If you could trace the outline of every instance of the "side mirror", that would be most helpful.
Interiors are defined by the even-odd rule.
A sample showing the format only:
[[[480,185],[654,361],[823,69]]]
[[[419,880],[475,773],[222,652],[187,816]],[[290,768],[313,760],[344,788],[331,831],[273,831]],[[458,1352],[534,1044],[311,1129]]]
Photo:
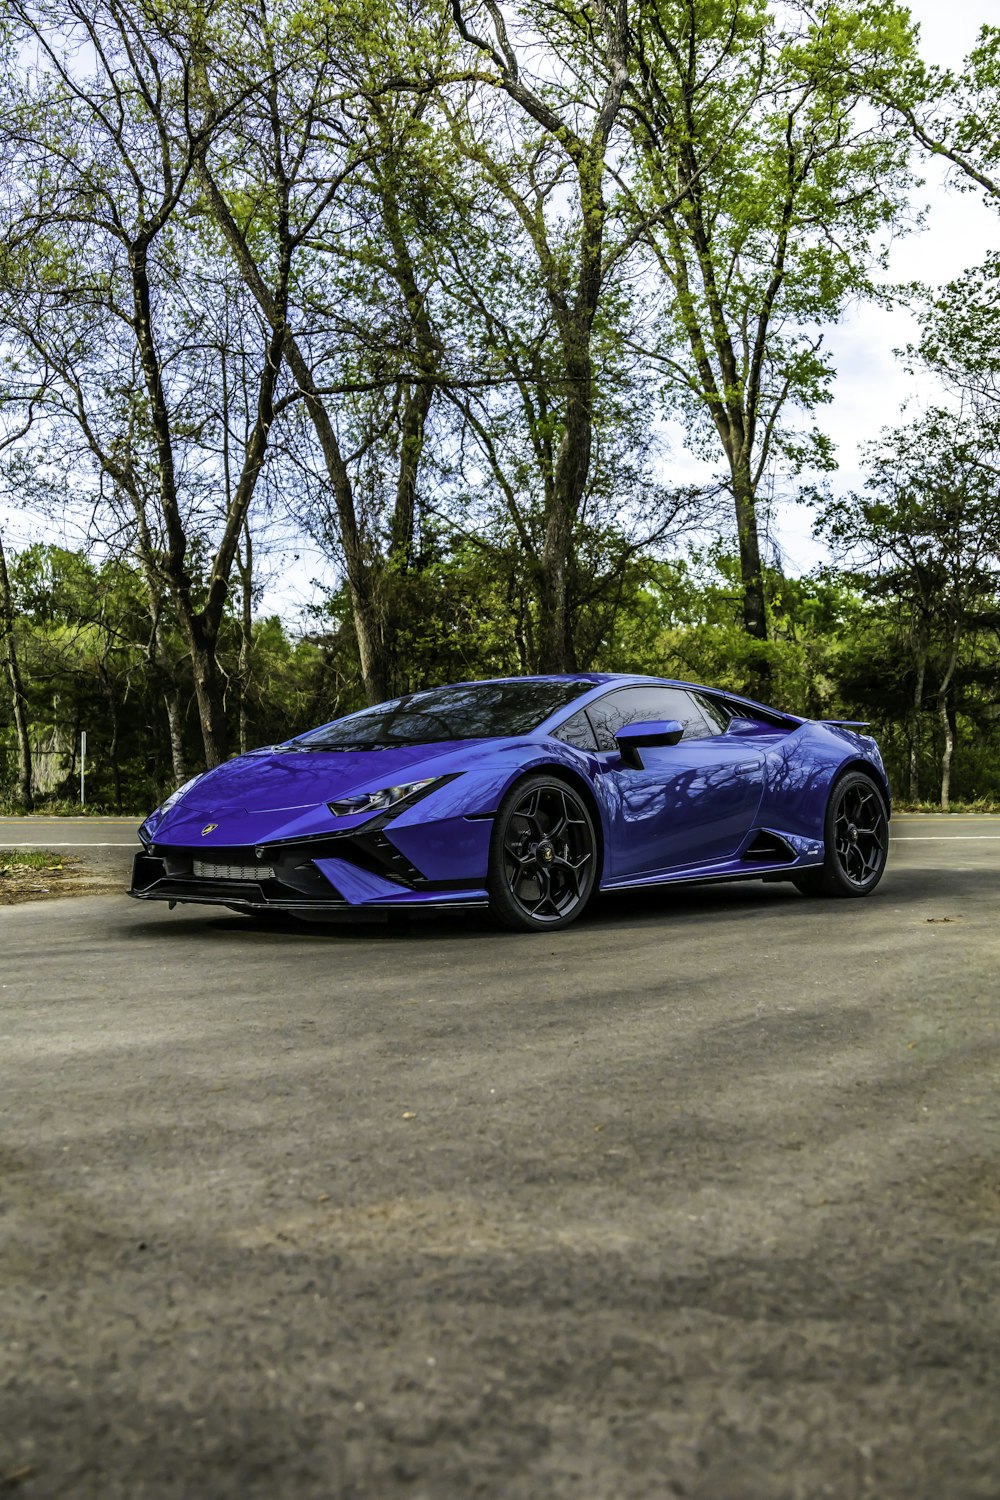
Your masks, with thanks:
[[[644,769],[643,762],[639,751],[641,747],[668,746],[677,744],[683,736],[684,726],[678,721],[641,721],[625,725],[616,732],[615,739],[624,764],[635,769]]]

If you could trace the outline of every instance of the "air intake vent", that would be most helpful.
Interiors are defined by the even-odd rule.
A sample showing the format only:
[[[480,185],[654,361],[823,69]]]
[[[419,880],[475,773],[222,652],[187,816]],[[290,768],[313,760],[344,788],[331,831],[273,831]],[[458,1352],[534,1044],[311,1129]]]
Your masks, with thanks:
[[[796,857],[795,852],[784,838],[768,830],[757,830],[741,857],[748,862],[783,864],[792,862]]]
[[[275,878],[272,866],[243,863],[218,863],[195,859],[191,862],[194,878],[212,880],[250,881],[269,880]]]

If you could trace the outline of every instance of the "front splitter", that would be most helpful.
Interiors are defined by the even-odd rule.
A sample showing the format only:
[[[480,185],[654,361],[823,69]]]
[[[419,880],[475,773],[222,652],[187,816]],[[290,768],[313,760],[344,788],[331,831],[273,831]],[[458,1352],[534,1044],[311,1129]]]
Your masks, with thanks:
[[[257,913],[283,913],[299,917],[316,919],[363,918],[366,913],[387,917],[396,912],[449,911],[459,909],[483,909],[489,904],[485,895],[427,896],[411,900],[395,899],[391,901],[353,904],[344,901],[330,902],[257,901],[235,895],[219,895],[133,889],[127,893],[136,900],[165,902],[171,907],[182,904],[206,905]]]

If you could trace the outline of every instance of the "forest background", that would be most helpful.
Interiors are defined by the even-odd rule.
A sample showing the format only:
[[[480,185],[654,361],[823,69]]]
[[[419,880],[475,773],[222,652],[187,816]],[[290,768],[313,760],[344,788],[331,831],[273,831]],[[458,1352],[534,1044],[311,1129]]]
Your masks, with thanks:
[[[946,161],[951,184],[1000,212],[1000,29],[986,25],[960,70],[927,61],[908,7],[858,0],[522,0],[253,0],[9,0],[0,30],[0,801],[8,808],[74,804],[81,729],[88,733],[89,807],[143,811],[197,769],[374,701],[443,681],[537,671],[626,670],[712,682],[806,714],[870,719],[883,743],[897,797],[948,805],[1000,800],[1000,254],[943,286],[891,285],[885,273],[892,236],[913,230],[913,190],[928,159]],[[836,371],[825,339],[858,306],[911,306],[919,335],[899,359],[934,376],[935,402],[906,412],[866,450],[863,488],[845,492],[822,418]],[[335,584],[303,619],[261,613],[261,596],[297,539],[334,564]],[[834,561],[792,578],[771,540],[774,506],[792,499],[805,508]],[[670,432],[700,459],[699,481],[672,483]],[[37,541],[4,546],[2,523],[30,517]],[[50,540],[68,514],[84,543],[70,547]]]

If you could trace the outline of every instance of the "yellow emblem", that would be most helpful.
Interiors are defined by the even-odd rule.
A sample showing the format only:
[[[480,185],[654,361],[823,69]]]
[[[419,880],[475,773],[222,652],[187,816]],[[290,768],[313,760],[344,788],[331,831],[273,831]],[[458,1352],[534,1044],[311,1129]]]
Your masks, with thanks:
[[[204,827],[201,832],[201,836],[204,837],[216,829],[219,825],[215,823],[210,823]]]

